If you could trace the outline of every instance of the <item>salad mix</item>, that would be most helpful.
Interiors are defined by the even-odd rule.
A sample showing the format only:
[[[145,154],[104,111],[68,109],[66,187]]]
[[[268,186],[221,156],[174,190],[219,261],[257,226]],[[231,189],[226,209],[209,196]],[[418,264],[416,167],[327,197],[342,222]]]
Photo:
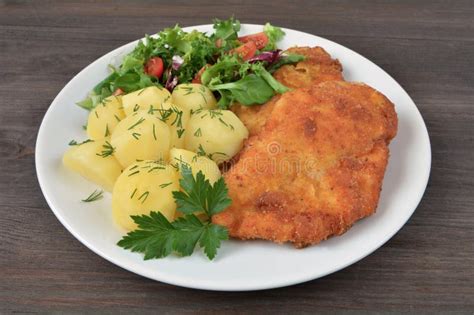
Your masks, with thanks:
[[[262,32],[239,37],[240,22],[232,17],[226,20],[214,19],[214,33],[209,35],[195,30],[186,33],[180,26],[165,29],[158,33],[156,37],[147,36],[141,40],[132,52],[125,56],[121,65],[117,68],[113,67],[110,75],[94,87],[87,98],[77,104],[82,107],[91,110],[104,99],[112,95],[119,95],[139,90],[151,86],[165,87],[171,92],[178,83],[200,83],[206,86],[217,95],[219,108],[227,109],[235,102],[245,105],[263,104],[277,93],[283,93],[289,89],[273,78],[272,73],[284,64],[299,62],[305,58],[301,55],[287,54],[278,49],[276,43],[284,37],[285,33],[279,28],[267,23]]]

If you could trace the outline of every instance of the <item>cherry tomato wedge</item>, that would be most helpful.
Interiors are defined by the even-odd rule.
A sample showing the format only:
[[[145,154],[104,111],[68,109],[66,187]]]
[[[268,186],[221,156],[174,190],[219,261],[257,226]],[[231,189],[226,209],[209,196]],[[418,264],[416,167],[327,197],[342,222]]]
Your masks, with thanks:
[[[193,83],[201,84],[201,77],[204,72],[210,65],[211,64],[207,64],[201,68],[197,73],[193,79],[192,82]]]
[[[162,59],[159,57],[151,57],[147,62],[145,66],[145,71],[148,75],[153,76],[159,78],[162,76],[164,67]]]
[[[242,59],[247,60],[251,58],[255,55],[257,48],[254,42],[250,41],[230,51],[231,54],[236,54],[240,55]]]
[[[238,38],[239,41],[243,43],[254,42],[256,46],[257,49],[262,49],[267,45],[269,40],[267,35],[263,32],[259,32],[261,33],[257,33],[241,37]]]
[[[117,88],[113,93],[112,95],[117,96],[123,94],[124,92],[121,88]]]

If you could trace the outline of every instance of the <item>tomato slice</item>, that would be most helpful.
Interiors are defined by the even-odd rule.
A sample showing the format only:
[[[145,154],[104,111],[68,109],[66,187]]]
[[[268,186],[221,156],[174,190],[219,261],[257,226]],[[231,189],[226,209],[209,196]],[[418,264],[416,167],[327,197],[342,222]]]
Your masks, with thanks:
[[[251,58],[255,55],[257,48],[254,42],[250,41],[230,51],[231,54],[236,54],[240,55],[242,59],[247,60]]]
[[[262,49],[267,45],[269,40],[267,35],[263,32],[259,32],[261,33],[257,33],[241,37],[238,38],[239,41],[243,43],[254,42],[256,46],[257,49]]]
[[[151,57],[147,62],[145,66],[145,71],[148,75],[153,76],[159,78],[162,76],[164,67],[163,62],[163,60],[159,57]]]
[[[211,64],[207,64],[201,68],[197,73],[193,79],[192,82],[193,83],[201,84],[201,77],[204,72],[210,65]]]

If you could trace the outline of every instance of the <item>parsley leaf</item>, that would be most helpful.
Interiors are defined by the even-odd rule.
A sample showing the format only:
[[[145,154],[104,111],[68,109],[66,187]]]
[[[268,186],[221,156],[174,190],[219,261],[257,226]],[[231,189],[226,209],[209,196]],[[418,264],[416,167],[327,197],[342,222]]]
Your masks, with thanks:
[[[222,226],[214,224],[208,224],[204,230],[199,242],[199,244],[203,249],[208,258],[212,260],[217,254],[217,250],[220,246],[221,241],[228,239],[228,232],[226,228]]]
[[[179,180],[183,191],[172,192],[177,204],[177,210],[185,214],[190,214],[203,211],[209,218],[222,211],[231,204],[231,199],[227,196],[228,190],[222,177],[212,186],[200,170],[197,174],[195,178],[192,174],[191,169],[188,165],[181,164],[180,168],[181,168],[182,179]]]
[[[162,258],[167,256],[174,252],[182,256],[190,256],[193,252],[197,244],[202,248],[209,259],[212,260],[216,255],[222,241],[228,239],[228,232],[225,227],[208,222],[204,223],[199,220],[194,214],[189,214],[170,222],[159,212],[151,212],[150,215],[132,216],[133,221],[138,225],[138,229],[130,232],[119,241],[117,245],[123,248],[136,252],[144,253],[144,259]]]
[[[173,250],[173,246],[175,229],[167,219],[160,212],[151,212],[149,216],[145,215],[139,216],[132,216],[133,221],[138,225],[138,229],[130,232],[119,241],[117,245],[126,249],[129,249],[133,252],[140,252],[145,254],[144,260],[169,256]]]
[[[178,211],[179,211],[185,214],[191,214],[195,212],[205,211],[207,215],[206,209],[207,207],[206,200],[206,191],[208,187],[209,183],[204,177],[201,171],[196,176],[196,178],[193,177],[192,173],[187,171],[189,167],[185,165],[181,165],[182,171],[182,179],[180,180],[180,184],[183,190],[184,191],[174,191],[173,196],[177,204]]]
[[[191,214],[183,217],[177,218],[172,224],[179,233],[175,233],[175,239],[173,245],[175,251],[183,256],[188,256],[192,254],[196,245],[201,238],[205,230],[205,226],[195,215]]]
[[[228,196],[228,190],[226,185],[222,177],[210,188],[207,197],[208,212],[207,213],[210,217],[222,211],[227,208],[231,204],[231,200]]]

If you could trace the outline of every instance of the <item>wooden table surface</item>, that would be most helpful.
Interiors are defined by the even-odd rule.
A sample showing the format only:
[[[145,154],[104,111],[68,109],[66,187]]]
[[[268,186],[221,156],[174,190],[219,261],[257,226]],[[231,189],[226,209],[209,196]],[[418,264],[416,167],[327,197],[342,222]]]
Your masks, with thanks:
[[[192,1],[92,2],[33,2],[0,0],[0,308],[0,312],[123,312],[210,313],[222,311],[234,313],[342,311],[441,312],[451,311],[474,313],[474,2],[470,1],[227,1]],[[185,289],[145,279],[120,268],[94,254],[68,233],[49,209],[37,184],[34,156],[36,135],[42,118],[54,97],[73,76],[98,57],[123,44],[177,23],[183,26],[209,23],[212,17],[226,18],[232,14],[248,24],[266,22],[315,34],[337,42],[359,52],[385,69],[408,91],[424,117],[430,134],[433,156],[431,177],[423,200],[405,227],[385,245],[367,258],[341,271],[321,279],[290,287],[256,292],[224,293]]]

